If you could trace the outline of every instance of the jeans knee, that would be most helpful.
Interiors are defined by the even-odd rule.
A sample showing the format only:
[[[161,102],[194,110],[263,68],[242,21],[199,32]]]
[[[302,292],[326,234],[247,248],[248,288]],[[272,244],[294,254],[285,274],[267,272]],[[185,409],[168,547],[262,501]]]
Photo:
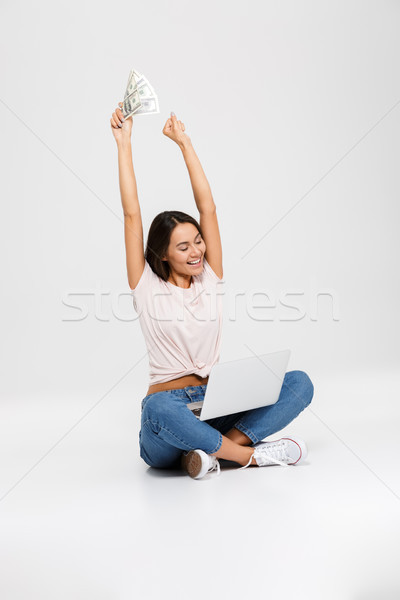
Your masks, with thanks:
[[[303,399],[304,399],[306,406],[310,404],[314,395],[314,386],[309,376],[306,372],[302,371],[301,372],[301,382]]]
[[[314,395],[314,386],[309,376],[306,372],[300,370],[296,370],[291,372],[293,378],[294,378],[298,392],[297,392],[304,404],[304,406],[308,406],[311,402]]]

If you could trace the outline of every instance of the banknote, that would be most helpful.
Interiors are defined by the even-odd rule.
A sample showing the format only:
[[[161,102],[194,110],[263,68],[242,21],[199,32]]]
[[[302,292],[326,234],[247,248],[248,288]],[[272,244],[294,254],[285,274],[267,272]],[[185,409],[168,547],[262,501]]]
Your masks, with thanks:
[[[139,72],[132,69],[129,75],[127,87],[125,92],[125,96],[126,96],[132,93],[137,86],[145,82],[145,79]],[[150,85],[149,83],[149,87],[151,87]]]
[[[159,108],[157,96],[153,98],[142,98],[141,101],[142,106],[134,113],[135,115],[140,114],[144,115],[145,114],[151,114],[160,113]]]
[[[138,109],[142,106],[141,100],[140,99],[138,90],[136,89],[129,95],[124,98],[123,103],[122,112],[125,119],[136,113]]]
[[[129,75],[123,103],[123,107],[122,111],[125,119],[134,114],[152,114],[159,113],[159,105],[157,96],[154,89],[145,77],[136,70],[132,69]]]

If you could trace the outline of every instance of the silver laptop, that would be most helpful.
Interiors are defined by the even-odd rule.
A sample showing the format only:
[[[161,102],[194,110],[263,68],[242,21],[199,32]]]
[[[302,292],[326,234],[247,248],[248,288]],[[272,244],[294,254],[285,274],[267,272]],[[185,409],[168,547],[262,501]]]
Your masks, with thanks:
[[[207,384],[204,400],[188,403],[187,407],[202,421],[276,403],[279,397],[290,355],[290,349],[277,352],[216,364],[212,367]]]

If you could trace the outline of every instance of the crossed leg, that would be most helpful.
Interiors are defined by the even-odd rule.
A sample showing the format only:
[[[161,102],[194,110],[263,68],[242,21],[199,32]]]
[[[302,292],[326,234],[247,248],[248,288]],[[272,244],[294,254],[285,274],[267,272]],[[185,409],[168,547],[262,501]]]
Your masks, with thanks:
[[[231,429],[226,433],[225,432],[225,437],[227,437],[234,442],[241,445],[248,445],[252,443],[252,440],[245,434],[241,431],[234,427]]]
[[[218,451],[212,455],[217,457],[236,462],[244,466],[247,464],[255,449],[247,446],[252,443],[252,440],[242,432],[235,428],[233,428],[222,436],[222,443]],[[250,464],[255,465],[257,464],[254,458],[253,458]]]

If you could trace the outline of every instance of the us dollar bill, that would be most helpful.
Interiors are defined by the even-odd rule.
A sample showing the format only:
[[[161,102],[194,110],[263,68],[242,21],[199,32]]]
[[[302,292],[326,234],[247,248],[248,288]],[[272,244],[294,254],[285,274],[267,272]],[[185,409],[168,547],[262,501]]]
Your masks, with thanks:
[[[159,105],[157,96],[154,89],[145,77],[140,73],[134,69],[132,69],[129,75],[122,110],[125,119],[134,114],[150,114],[159,113]]]
[[[129,95],[139,86],[146,81],[145,79],[139,72],[132,69],[129,75],[127,87],[125,92],[125,96]]]
[[[124,98],[123,103],[122,112],[125,119],[136,113],[142,105],[137,88],[129,95]]]
[[[134,113],[135,115],[140,114],[144,115],[145,114],[151,114],[160,113],[159,108],[158,101],[156,97],[152,98],[142,98],[141,101],[142,106]]]

